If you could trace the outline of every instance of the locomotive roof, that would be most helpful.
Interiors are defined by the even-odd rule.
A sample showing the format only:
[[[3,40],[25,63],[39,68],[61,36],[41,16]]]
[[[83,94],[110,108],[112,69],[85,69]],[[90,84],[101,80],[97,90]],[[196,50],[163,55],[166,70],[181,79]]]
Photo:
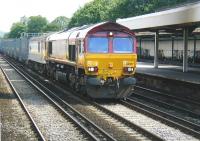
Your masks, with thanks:
[[[67,31],[63,31],[55,33],[51,35],[47,38],[47,41],[59,40],[66,39],[71,38],[69,39],[81,38],[85,38],[85,36],[89,33],[93,31],[96,31],[101,30],[99,31],[108,30],[123,30],[129,32],[130,32],[128,28],[121,25],[117,23],[111,22],[101,22],[101,23],[86,25],[80,27],[76,27],[68,30]]]

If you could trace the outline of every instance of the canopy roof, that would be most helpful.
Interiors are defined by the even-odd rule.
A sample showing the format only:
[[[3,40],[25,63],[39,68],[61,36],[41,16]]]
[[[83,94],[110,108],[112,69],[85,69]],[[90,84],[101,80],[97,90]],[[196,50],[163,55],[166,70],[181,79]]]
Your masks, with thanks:
[[[196,25],[200,23],[200,3],[194,3],[196,4],[187,5],[177,8],[160,12],[153,13],[140,16],[122,19],[118,19],[117,22],[118,23],[123,25],[131,29],[132,30],[140,31],[158,29],[173,28],[179,28],[185,26],[192,26]]]

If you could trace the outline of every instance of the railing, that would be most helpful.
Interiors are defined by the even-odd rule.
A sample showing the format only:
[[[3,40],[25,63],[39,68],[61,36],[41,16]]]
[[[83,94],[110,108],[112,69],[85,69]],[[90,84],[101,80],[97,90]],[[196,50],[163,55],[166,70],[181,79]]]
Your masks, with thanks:
[[[23,32],[22,34],[21,32],[21,37],[19,38],[25,38],[36,37],[40,36],[47,35],[47,33],[27,33]]]

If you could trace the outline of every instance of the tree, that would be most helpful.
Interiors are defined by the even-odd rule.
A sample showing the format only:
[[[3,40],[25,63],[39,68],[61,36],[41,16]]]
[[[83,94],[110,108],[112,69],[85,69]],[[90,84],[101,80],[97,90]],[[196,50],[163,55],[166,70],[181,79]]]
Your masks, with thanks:
[[[83,25],[85,24],[96,23],[105,20],[108,16],[106,15],[109,7],[117,0],[95,0],[91,2],[86,4],[84,7],[82,7],[75,12],[70,21],[68,26],[70,27]]]
[[[175,5],[189,1],[190,0],[95,0],[89,3],[88,3],[83,7],[79,8],[73,15],[70,21],[68,26],[70,27],[79,26],[86,24],[97,23],[97,22],[106,21],[110,21],[110,20],[114,21],[118,18],[124,18],[136,16],[149,13],[156,12],[154,11],[159,10],[162,8],[170,7]]]
[[[43,31],[46,32],[59,31],[60,29],[59,25],[58,24],[50,23],[48,24],[47,24],[45,28],[44,27]]]
[[[5,39],[9,38],[9,33],[5,33],[3,37],[3,39]]]
[[[29,18],[25,16],[24,16],[20,18],[20,22],[24,24],[25,25],[27,25],[29,20]]]
[[[56,25],[60,28],[57,29],[62,30],[66,28],[67,28],[67,27],[69,23],[70,19],[64,16],[60,16],[56,18],[50,23]]]
[[[29,20],[27,24],[27,32],[32,33],[39,33],[43,32],[46,27],[48,22],[46,18],[39,15],[40,16],[33,16],[29,17]]]
[[[11,30],[8,35],[8,38],[19,38],[21,35],[21,33],[26,32],[26,25],[22,24],[24,23],[18,22],[16,23],[14,23],[11,28]]]

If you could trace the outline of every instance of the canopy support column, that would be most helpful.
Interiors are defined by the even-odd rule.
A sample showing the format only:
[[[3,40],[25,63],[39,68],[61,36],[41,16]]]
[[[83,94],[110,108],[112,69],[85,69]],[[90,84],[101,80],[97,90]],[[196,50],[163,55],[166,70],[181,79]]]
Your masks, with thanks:
[[[155,36],[155,40],[154,53],[154,68],[158,68],[158,55],[159,41],[159,31],[156,31]]]
[[[139,59],[143,58],[142,57],[142,38],[140,38],[139,41]]]
[[[184,35],[183,40],[184,47],[183,54],[183,72],[188,72],[188,27],[185,27],[183,33],[183,37]]]
[[[193,63],[195,63],[196,53],[196,37],[194,35],[194,48],[193,59]]]
[[[172,58],[171,58],[173,62],[174,58],[174,37],[172,37]]]

